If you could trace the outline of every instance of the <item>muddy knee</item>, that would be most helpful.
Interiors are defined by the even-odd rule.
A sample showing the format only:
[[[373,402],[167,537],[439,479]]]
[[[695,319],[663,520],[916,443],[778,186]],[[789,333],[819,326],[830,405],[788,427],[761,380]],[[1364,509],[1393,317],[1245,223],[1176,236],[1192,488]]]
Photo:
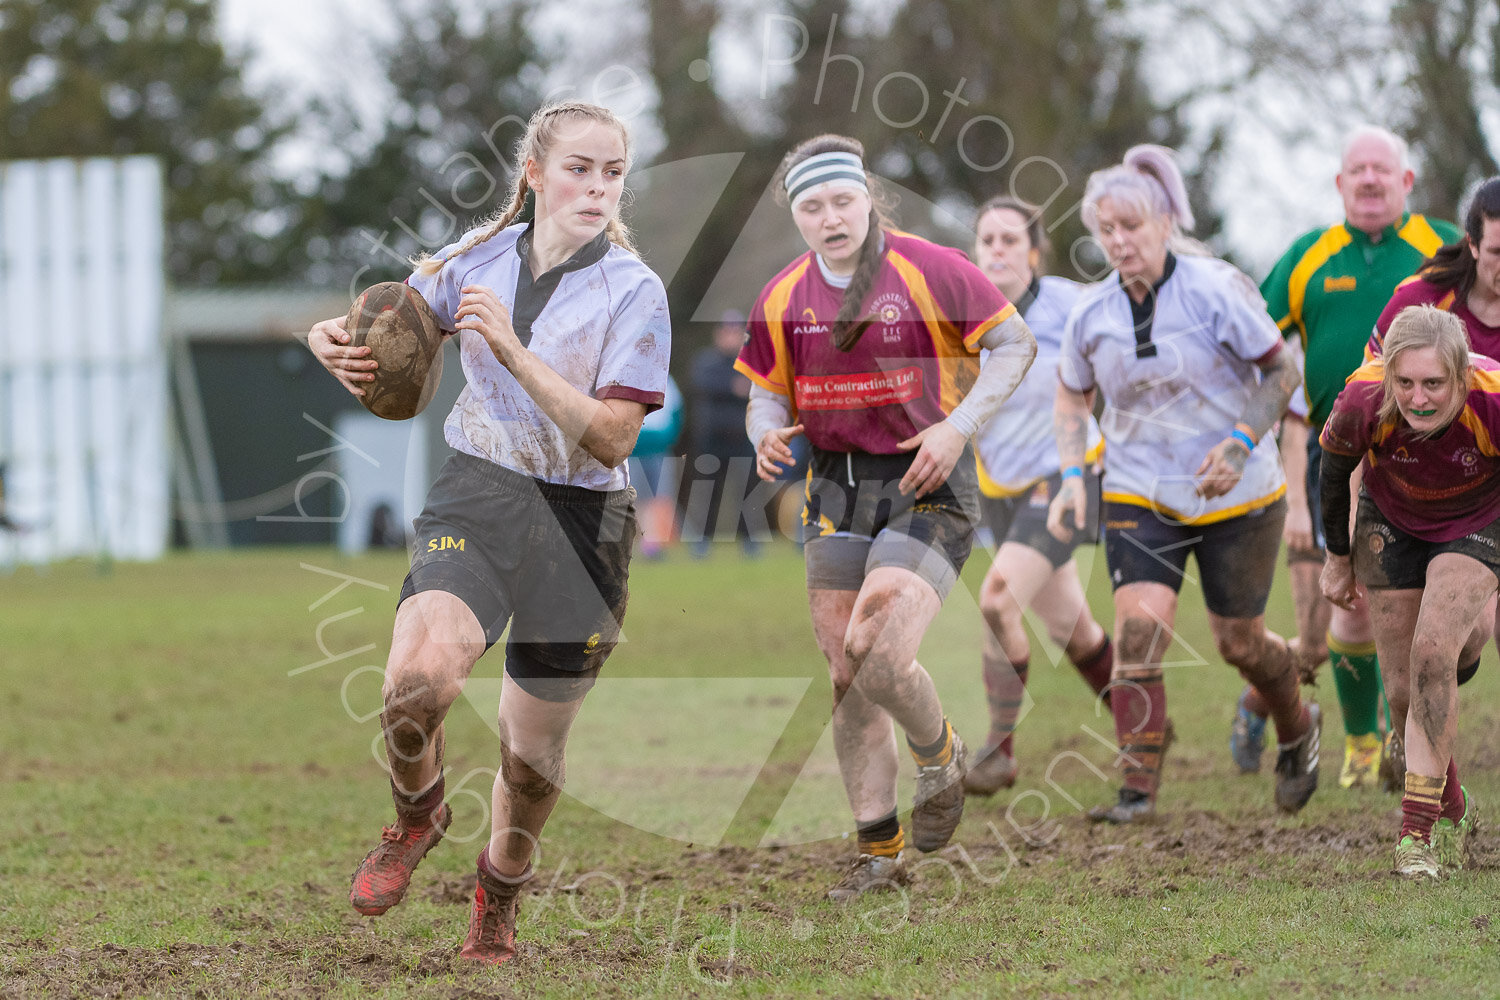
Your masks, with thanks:
[[[502,776],[507,792],[514,797],[533,803],[544,800],[561,789],[564,778],[564,754],[561,746],[542,749],[514,748],[502,741],[501,750]]]
[[[388,700],[381,716],[382,727],[388,746],[394,755],[404,762],[411,763],[424,759],[430,746],[441,741],[441,727],[448,705],[424,699],[417,694],[398,688],[394,699]]]
[[[1002,650],[1009,660],[1026,659],[1030,654],[1029,641],[1024,627],[1021,607],[1016,602],[1015,597],[1002,578],[987,578],[982,587],[980,597],[980,611],[990,639]]]
[[[843,650],[844,661],[851,680],[860,670],[876,646],[880,633],[880,623],[868,618],[861,622],[851,625],[845,636]]]
[[[1003,576],[993,573],[984,578],[979,597],[979,605],[982,616],[993,632],[1000,634],[1009,625],[1008,614],[1015,606],[1015,600]]]
[[[1166,629],[1154,619],[1131,617],[1122,622],[1119,628],[1116,657],[1117,663],[1129,665],[1158,662],[1169,639]]]
[[[422,758],[433,741],[439,739],[442,722],[460,688],[445,681],[445,672],[427,669],[420,663],[389,667],[383,689],[384,706],[381,715],[382,726],[389,746],[402,760],[413,762]]]
[[[1232,666],[1242,670],[1252,670],[1263,665],[1259,662],[1265,657],[1267,642],[1264,636],[1235,632],[1214,635],[1216,648],[1219,656]]]

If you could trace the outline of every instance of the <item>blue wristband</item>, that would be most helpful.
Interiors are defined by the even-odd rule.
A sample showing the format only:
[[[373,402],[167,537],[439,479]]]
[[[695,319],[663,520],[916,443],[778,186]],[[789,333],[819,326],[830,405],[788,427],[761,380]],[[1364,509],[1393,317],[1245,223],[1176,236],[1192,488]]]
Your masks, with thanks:
[[[1232,431],[1230,436],[1245,446],[1247,452],[1253,451],[1256,443],[1242,430],[1238,426]]]
[[[1081,477],[1083,473],[1082,467],[1076,466],[1070,466],[1062,470],[1061,475],[1062,480],[1072,477]]]

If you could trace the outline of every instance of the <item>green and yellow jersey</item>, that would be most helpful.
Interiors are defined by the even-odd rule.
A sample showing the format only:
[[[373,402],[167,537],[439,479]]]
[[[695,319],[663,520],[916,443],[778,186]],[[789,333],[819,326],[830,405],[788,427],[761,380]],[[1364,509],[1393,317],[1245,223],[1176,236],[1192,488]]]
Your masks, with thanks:
[[[1304,351],[1304,385],[1311,425],[1318,429],[1326,420],[1347,376],[1363,364],[1365,347],[1376,321],[1398,285],[1412,275],[1440,246],[1461,239],[1462,231],[1451,223],[1408,212],[1398,224],[1386,228],[1377,240],[1345,223],[1303,234],[1283,255],[1260,286],[1270,314],[1286,337],[1298,334]]]

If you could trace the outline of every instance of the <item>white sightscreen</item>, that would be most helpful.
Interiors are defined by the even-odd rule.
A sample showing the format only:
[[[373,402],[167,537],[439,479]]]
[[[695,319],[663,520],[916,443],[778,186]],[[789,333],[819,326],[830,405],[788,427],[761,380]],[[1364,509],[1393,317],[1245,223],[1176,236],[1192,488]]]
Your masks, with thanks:
[[[146,560],[162,555],[169,535],[168,400],[162,318],[164,294],[162,180],[158,162],[146,156],[117,159],[65,159],[0,163],[0,465],[4,466],[4,512],[22,531],[0,531],[0,564],[38,563],[82,554]]]

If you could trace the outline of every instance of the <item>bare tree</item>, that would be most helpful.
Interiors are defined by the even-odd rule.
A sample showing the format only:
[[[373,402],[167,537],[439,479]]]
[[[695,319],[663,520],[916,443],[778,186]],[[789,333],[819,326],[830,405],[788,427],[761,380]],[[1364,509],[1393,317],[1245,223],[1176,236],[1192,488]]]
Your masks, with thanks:
[[[1425,169],[1420,181],[1424,202],[1457,215],[1466,190],[1477,180],[1500,173],[1493,148],[1481,124],[1480,107],[1496,107],[1496,85],[1500,83],[1500,21],[1494,0],[1400,0],[1392,11],[1392,24],[1409,62],[1410,101],[1402,126],[1403,133],[1423,155]]]
[[[1316,4],[1285,0],[1230,6],[1203,0],[1146,0],[1145,7],[1204,38],[1215,57],[1193,60],[1202,69],[1204,93],[1223,95],[1222,115],[1249,117],[1290,145],[1315,139],[1330,146],[1349,128],[1366,120],[1387,126],[1409,140],[1420,167],[1415,204],[1444,216],[1454,215],[1466,189],[1477,179],[1497,173],[1496,147],[1485,134],[1482,110],[1500,105],[1500,11],[1492,0],[1323,0]]]

